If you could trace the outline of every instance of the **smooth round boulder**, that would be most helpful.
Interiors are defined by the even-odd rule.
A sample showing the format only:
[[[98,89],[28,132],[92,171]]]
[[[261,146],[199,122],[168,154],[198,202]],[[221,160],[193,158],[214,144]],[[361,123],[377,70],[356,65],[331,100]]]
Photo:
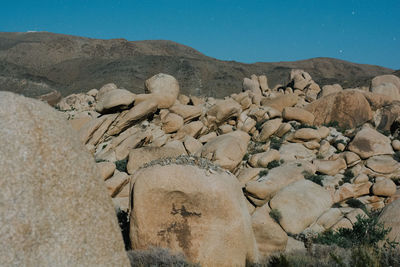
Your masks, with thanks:
[[[125,250],[113,205],[93,159],[80,142],[76,134],[61,114],[42,102],[7,92],[0,92],[0,204],[0,242],[4,245],[0,251],[0,261],[3,266],[128,266],[129,262]]]
[[[146,249],[152,246],[166,247],[175,252],[184,253],[189,260],[199,263],[203,266],[245,266],[246,260],[252,262],[257,260],[258,256],[257,246],[252,229],[251,221],[246,202],[236,177],[209,162],[201,158],[187,157],[179,157],[175,159],[169,159],[156,161],[137,171],[133,177],[136,181],[131,191],[132,203],[132,211],[130,217],[130,235],[133,249]]]
[[[386,229],[391,228],[391,230],[387,236],[387,237],[390,241],[394,241],[399,242],[400,240],[400,199],[397,199],[397,200],[391,203],[387,206],[385,208],[381,214],[379,218],[379,222],[384,224],[384,225]]]
[[[150,92],[155,99],[158,104],[158,108],[168,108],[173,106],[178,97],[179,93],[179,84],[177,80],[172,76],[167,74],[160,73],[153,76],[149,79],[145,81],[145,87],[146,91]]]

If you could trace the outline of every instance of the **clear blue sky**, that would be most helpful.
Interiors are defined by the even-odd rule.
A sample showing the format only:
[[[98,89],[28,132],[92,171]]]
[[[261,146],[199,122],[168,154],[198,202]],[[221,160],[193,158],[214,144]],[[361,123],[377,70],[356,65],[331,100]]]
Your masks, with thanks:
[[[313,0],[305,1],[276,0],[272,1],[200,0],[155,0],[151,1],[119,0],[79,0],[26,1],[10,0],[1,2],[0,21],[0,31],[45,31],[105,39],[116,38],[124,38],[130,40],[164,39],[171,40],[190,46],[209,56],[226,60],[233,60],[250,63],[260,61],[288,61],[318,57],[333,57],[360,63],[374,64],[400,70],[400,0]]]

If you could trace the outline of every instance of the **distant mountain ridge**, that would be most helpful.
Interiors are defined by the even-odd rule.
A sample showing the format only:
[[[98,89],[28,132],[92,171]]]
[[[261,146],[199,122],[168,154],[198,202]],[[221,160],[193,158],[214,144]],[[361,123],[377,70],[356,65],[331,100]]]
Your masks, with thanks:
[[[248,77],[253,73],[259,75],[266,73],[270,87],[287,80],[291,69],[299,68],[308,72],[319,85],[338,83],[345,87],[367,86],[374,76],[393,73],[393,70],[378,66],[358,64],[331,58],[319,58],[290,62],[262,63],[246,64],[233,61],[222,61],[207,56],[190,47],[170,41],[161,40],[143,41],[129,41],[121,39],[102,40],[44,32],[12,33],[2,32],[0,36],[0,90],[4,90],[22,93],[28,96],[36,96],[47,93],[54,89],[58,90],[64,96],[78,92],[86,91],[93,88],[98,88],[107,83],[112,82],[135,93],[143,93],[144,81],[151,76],[160,72],[170,74],[177,78],[181,86],[181,91],[186,94],[222,97],[241,90],[243,77]]]

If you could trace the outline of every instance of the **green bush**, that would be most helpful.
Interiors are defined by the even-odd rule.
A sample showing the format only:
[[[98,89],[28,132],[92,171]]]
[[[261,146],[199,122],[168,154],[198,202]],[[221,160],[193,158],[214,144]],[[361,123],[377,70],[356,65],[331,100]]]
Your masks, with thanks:
[[[260,176],[258,177],[262,177],[267,175],[268,174],[268,170],[261,170],[258,175]]]
[[[119,171],[123,172],[127,172],[127,168],[128,158],[126,158],[115,162],[116,166],[116,169]]]
[[[328,230],[323,233],[318,235],[318,237],[313,240],[316,243],[324,244],[329,245],[336,245],[344,248],[361,247],[359,246],[377,247],[379,242],[384,242],[386,246],[393,247],[395,243],[385,239],[387,235],[392,229],[386,229],[383,224],[378,222],[378,216],[374,216],[368,217],[357,215],[357,220],[354,224],[352,229],[341,228],[336,231]]]
[[[360,200],[352,198],[353,199],[349,199],[344,202],[350,206],[350,207],[355,208],[359,208],[365,210],[365,206]]]
[[[269,162],[267,166],[268,169],[276,168],[276,167],[280,166],[280,162],[276,160],[272,160],[274,161]]]
[[[354,178],[354,174],[353,173],[350,169],[346,169],[346,171],[344,173],[344,177],[342,179],[343,183],[351,183],[351,179]]]
[[[324,176],[322,175],[313,174],[305,171],[303,173],[304,178],[313,182],[321,186],[323,186],[323,184]]]
[[[280,139],[276,137],[272,137],[270,140],[270,148],[272,149],[279,150],[282,144],[283,140],[282,138]]]
[[[275,209],[271,209],[269,213],[270,217],[275,220],[278,224],[279,222],[279,221],[282,217],[282,216],[279,210]]]

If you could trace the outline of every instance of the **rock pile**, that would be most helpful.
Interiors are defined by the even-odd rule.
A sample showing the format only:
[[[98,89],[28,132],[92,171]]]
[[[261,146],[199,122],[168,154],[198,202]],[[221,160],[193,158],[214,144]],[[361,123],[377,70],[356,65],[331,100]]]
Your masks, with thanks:
[[[400,113],[400,105],[389,96],[397,94],[397,80],[386,78],[374,79],[369,91],[362,88],[344,89],[339,85],[319,87],[308,73],[300,70],[292,70],[288,85],[269,88],[266,76],[255,76],[244,79],[242,92],[219,99],[181,95],[175,77],[164,74],[155,75],[145,82],[147,93],[135,95],[113,84],[65,98],[56,106],[64,114],[78,133],[81,141],[93,155],[115,204],[130,212],[132,244],[138,249],[160,244],[185,253],[191,260],[206,264],[244,265],[246,260],[253,260],[285,249],[288,242],[294,244],[293,236],[301,233],[323,231],[353,226],[357,214],[366,214],[360,206],[365,206],[366,210],[377,210],[400,198],[399,181],[400,174],[398,129],[400,124],[396,119]],[[222,257],[221,245],[225,248],[232,262]],[[381,94],[387,86],[393,89],[389,95]],[[184,164],[178,164],[173,158],[179,157]],[[204,164],[199,158],[211,163]],[[212,244],[218,244],[218,250]]]

